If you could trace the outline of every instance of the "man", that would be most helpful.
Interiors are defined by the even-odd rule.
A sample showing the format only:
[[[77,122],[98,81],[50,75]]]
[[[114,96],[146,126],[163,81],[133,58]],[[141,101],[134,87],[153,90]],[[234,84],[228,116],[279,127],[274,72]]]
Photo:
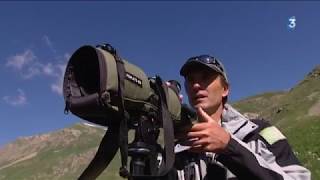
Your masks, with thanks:
[[[180,73],[185,79],[185,87],[188,96],[189,102],[197,112],[198,118],[198,122],[191,127],[186,134],[187,141],[180,141],[175,148],[176,156],[176,161],[175,165],[178,171],[178,178],[182,180],[197,179],[195,180],[208,179],[218,180],[223,179],[234,180],[238,179],[243,180],[276,180],[280,179],[291,180],[309,180],[311,175],[309,171],[301,165],[295,156],[285,137],[277,128],[262,120],[249,120],[232,107],[226,103],[229,92],[229,83],[226,72],[221,62],[212,56],[205,55],[189,58],[181,68]],[[185,146],[186,144],[192,148],[186,150]]]

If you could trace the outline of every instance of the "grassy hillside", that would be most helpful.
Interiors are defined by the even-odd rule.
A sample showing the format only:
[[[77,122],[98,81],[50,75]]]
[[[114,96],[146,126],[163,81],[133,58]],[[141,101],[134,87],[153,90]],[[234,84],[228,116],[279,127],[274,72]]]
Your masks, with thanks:
[[[77,124],[73,126],[53,133],[23,138],[17,140],[0,149],[0,180],[32,180],[36,179],[65,180],[76,179],[81,173],[91,160],[95,153],[102,137],[105,131],[98,128],[88,127],[81,124]],[[268,120],[273,124],[280,128],[282,132],[286,135],[296,154],[303,164],[312,171],[312,179],[320,179],[320,142],[318,138],[320,137],[320,67],[317,67],[293,88],[288,91],[270,92],[249,97],[238,102],[233,103],[233,106],[245,114],[253,114]],[[119,157],[117,155],[107,169],[98,179],[101,180],[111,179],[116,180],[121,179],[118,174],[120,163]]]
[[[273,124],[280,128],[287,137],[297,156],[305,166],[311,170],[313,179],[320,179],[320,142],[318,138],[320,137],[320,67],[317,67],[304,78],[298,85],[286,92],[266,93],[247,98],[233,104],[238,109],[243,113],[247,112],[259,114],[259,116],[268,120]]]
[[[75,179],[82,170],[87,164],[89,158],[93,156],[97,148],[96,148],[103,134],[103,130],[83,126],[83,125],[78,124],[74,126],[57,132],[46,135],[41,135],[36,138],[23,138],[16,141],[10,147],[6,146],[4,150],[8,149],[3,156],[12,157],[10,149],[23,149],[25,153],[14,152],[24,155],[10,160],[12,165],[8,167],[4,168],[0,166],[0,179],[10,179],[14,180],[27,179]],[[34,156],[22,161],[18,161],[28,156],[28,154],[34,154]],[[32,145],[30,147],[29,145],[31,141]],[[36,145],[36,148],[31,147]],[[0,165],[2,164],[0,160]]]
[[[82,124],[76,124],[74,126],[52,133],[19,139],[3,148],[0,152],[0,180],[12,180],[37,179],[42,180],[46,179],[55,180],[66,180],[77,179],[89,163],[94,156],[105,131],[99,128],[89,127]],[[122,179],[118,174],[120,163],[119,155],[117,155],[103,174],[99,176],[98,180],[104,180],[109,179],[118,180]],[[17,151],[13,150],[15,149],[20,149]]]

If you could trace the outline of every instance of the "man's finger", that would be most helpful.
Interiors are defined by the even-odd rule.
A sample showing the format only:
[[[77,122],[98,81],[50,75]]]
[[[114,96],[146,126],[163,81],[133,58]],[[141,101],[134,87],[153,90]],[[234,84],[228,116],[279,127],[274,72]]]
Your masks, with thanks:
[[[206,129],[207,127],[206,123],[201,122],[196,124],[195,124],[190,128],[189,132],[192,131],[200,131]]]
[[[203,133],[205,132],[199,131],[193,131],[195,132],[190,132],[187,134],[188,138],[201,138],[206,136],[207,135]]]
[[[197,113],[199,117],[202,122],[212,122],[216,123],[204,110],[200,107],[198,108],[197,109]]]
[[[203,147],[207,146],[209,144],[208,139],[209,138],[200,138],[200,139],[192,141],[192,144],[190,144],[194,147],[202,146]]]

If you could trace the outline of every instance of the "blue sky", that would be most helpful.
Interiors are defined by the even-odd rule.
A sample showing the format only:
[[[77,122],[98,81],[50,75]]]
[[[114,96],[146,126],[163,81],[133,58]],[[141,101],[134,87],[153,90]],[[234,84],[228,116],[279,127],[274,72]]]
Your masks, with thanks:
[[[320,62],[320,35],[320,3],[316,2],[154,2],[145,2],[140,2],[0,2],[0,47],[1,51],[0,56],[0,115],[1,119],[0,134],[0,146],[22,136],[27,136],[49,132],[69,126],[80,120],[72,115],[63,115],[64,103],[61,91],[64,68],[69,58],[76,49],[85,44],[94,45],[105,42],[110,43],[117,48],[123,58],[140,67],[150,76],[157,74],[164,79],[175,79],[183,83],[183,79],[179,75],[180,67],[188,57],[203,54],[211,54],[221,59],[227,70],[231,84],[230,100],[235,101],[253,95],[268,91],[287,90],[295,85]],[[294,29],[289,28],[289,18],[294,16],[296,20]],[[184,101],[188,102],[185,96]]]

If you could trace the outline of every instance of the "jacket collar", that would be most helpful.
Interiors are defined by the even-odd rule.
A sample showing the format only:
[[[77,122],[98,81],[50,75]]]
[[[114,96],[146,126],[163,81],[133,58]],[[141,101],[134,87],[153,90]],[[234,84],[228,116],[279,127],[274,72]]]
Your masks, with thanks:
[[[236,137],[241,140],[247,135],[251,132],[255,130],[258,126],[243,115],[235,109],[230,105],[229,104],[225,104],[225,105],[222,116],[222,127],[224,128],[230,133]]]

